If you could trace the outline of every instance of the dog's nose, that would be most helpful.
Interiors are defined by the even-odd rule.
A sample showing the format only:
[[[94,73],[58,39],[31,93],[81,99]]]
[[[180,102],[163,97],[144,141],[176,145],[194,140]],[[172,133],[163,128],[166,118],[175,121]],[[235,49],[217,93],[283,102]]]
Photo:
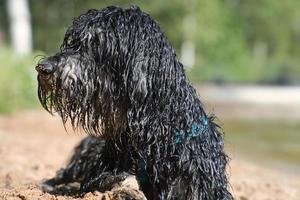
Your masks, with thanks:
[[[42,62],[38,64],[35,69],[36,69],[38,73],[47,74],[51,74],[54,70],[54,66],[50,63],[46,62]]]

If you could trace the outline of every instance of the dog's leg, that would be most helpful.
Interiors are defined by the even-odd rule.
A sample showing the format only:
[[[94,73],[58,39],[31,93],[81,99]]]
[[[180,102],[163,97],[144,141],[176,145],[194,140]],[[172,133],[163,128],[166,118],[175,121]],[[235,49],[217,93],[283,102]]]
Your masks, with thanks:
[[[134,172],[131,155],[128,151],[127,146],[125,148],[120,142],[119,144],[114,141],[107,141],[106,144],[101,153],[102,158],[100,163],[106,163],[105,167],[96,166],[95,172],[88,175],[81,181],[81,185],[80,192],[82,194],[89,192],[98,191],[106,195],[106,199],[123,200],[145,200],[146,198],[141,190],[134,174]]]
[[[139,189],[138,183],[136,181],[134,176],[125,172],[117,173],[114,170],[116,160],[123,160],[123,162],[117,162],[121,165],[125,166],[126,156],[119,159],[109,159],[112,152],[117,152],[111,146],[107,147],[104,139],[89,136],[81,141],[79,145],[75,148],[75,152],[70,161],[66,167],[58,171],[55,177],[44,181],[41,185],[41,189],[45,192],[56,194],[72,194],[81,195],[89,192],[98,191],[102,192],[106,199],[123,200],[144,200],[146,199],[144,195]],[[76,182],[80,183],[80,188],[74,189],[69,184]]]
[[[57,192],[57,186],[62,185],[66,185],[73,182],[79,182],[85,178],[93,168],[97,165],[99,160],[101,156],[102,150],[105,145],[105,140],[90,136],[82,140],[79,145],[75,148],[75,152],[70,161],[65,168],[61,169],[57,172],[56,176],[43,182],[41,185],[41,189],[45,192]]]

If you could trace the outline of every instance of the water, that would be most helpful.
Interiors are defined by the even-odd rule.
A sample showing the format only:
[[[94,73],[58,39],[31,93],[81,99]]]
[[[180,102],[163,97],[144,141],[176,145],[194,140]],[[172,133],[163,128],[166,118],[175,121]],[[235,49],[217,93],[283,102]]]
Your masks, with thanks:
[[[281,165],[287,165],[300,167],[300,122],[275,120],[227,120],[223,122],[223,128],[225,132],[225,140],[227,149],[234,155],[238,156],[247,157],[254,160],[278,163]]]

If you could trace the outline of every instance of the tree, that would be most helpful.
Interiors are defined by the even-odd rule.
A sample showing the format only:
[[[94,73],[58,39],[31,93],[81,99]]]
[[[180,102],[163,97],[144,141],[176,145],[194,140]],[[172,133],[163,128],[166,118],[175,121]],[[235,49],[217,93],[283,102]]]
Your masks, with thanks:
[[[27,54],[31,52],[32,50],[32,33],[31,28],[30,13],[27,0],[7,0],[7,9],[9,17],[10,31],[12,46],[16,53],[21,54]]]

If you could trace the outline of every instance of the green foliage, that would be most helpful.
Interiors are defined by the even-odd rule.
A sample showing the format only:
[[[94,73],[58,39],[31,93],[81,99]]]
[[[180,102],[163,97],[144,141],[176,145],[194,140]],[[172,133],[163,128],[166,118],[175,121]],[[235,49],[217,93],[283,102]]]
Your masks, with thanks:
[[[2,47],[0,50],[0,112],[11,112],[21,108],[31,108],[37,104],[36,85],[36,74],[34,71],[35,62],[34,64],[34,57],[31,55],[24,57],[20,57],[13,54],[11,50]]]
[[[284,2],[280,2],[269,0],[229,0],[225,1],[217,0],[204,1],[198,1],[197,8],[199,12],[194,15],[198,18],[197,25],[197,30],[198,36],[195,41],[197,45],[197,66],[190,71],[189,74],[192,81],[196,82],[201,80],[206,81],[231,82],[253,82],[288,83],[300,81],[299,69],[299,49],[293,41],[300,41],[300,21],[296,19],[300,16],[296,9],[300,6],[299,1],[293,0],[288,0]]]
[[[249,49],[252,51],[252,60],[254,60],[254,66],[260,66],[262,69],[262,76],[260,81],[271,82],[299,82],[300,78],[299,72],[300,52],[299,44],[300,40],[300,23],[299,19],[300,15],[299,13],[300,1],[294,0],[281,1],[265,0],[245,0],[240,2],[240,4],[236,6],[235,11],[238,12],[241,20],[241,25],[243,32],[243,36],[248,44]],[[257,54],[256,49],[262,43],[265,49],[262,55]]]
[[[197,37],[195,40],[197,51],[197,66],[191,70],[190,75],[192,81],[199,81],[199,77],[205,80],[222,81],[252,81],[257,79],[258,74],[256,73],[258,69],[254,70],[251,66],[252,65],[249,51],[247,48],[247,44],[243,37],[242,31],[237,25],[239,22],[237,14],[222,1],[200,1],[197,5],[198,11],[202,14],[197,15]]]

